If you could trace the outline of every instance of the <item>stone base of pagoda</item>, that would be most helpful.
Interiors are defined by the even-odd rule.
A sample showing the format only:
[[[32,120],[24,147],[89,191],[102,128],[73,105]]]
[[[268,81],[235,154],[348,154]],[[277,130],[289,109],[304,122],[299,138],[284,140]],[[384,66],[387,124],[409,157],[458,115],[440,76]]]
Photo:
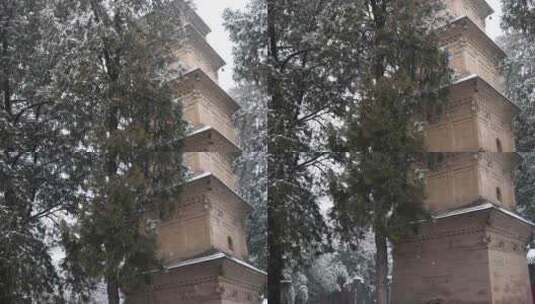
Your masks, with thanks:
[[[394,249],[394,266],[392,290],[392,304],[454,304],[488,304],[523,303],[532,304],[526,247],[531,236],[533,224],[506,210],[490,204],[483,204],[473,207],[456,210],[437,216],[433,222],[420,225],[416,233],[397,242]]]
[[[153,275],[151,284],[126,292],[126,304],[260,304],[266,281],[266,274],[246,263],[221,253],[208,256],[184,261],[168,267],[163,271]]]

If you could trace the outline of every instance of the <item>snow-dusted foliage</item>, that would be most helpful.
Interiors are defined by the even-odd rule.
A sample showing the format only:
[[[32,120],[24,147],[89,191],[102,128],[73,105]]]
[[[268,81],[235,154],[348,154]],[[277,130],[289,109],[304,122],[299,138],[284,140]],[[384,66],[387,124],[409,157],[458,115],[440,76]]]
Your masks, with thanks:
[[[8,0],[0,2],[0,190],[0,303],[53,303],[63,301],[62,292],[66,287],[69,299],[79,296],[74,302],[81,303],[95,281],[105,280],[108,285],[110,303],[117,303],[119,286],[147,270],[147,266],[155,267],[153,227],[144,215],[150,208],[158,219],[171,211],[182,183],[181,143],[184,129],[174,81],[181,74],[173,51],[180,45],[184,33],[179,29],[183,19],[181,2],[166,0],[60,0],[56,1],[26,0]],[[61,235],[66,255],[59,263],[64,271],[60,276],[49,254]],[[75,215],[77,221],[60,221],[58,214]]]
[[[332,125],[328,119],[343,112],[348,101],[353,100],[350,91],[353,78],[356,74],[358,48],[354,47],[357,41],[353,35],[357,29],[339,26],[339,22],[350,20],[353,16],[346,9],[356,8],[358,2],[305,0],[272,2],[260,0],[251,0],[245,12],[226,12],[227,27],[235,44],[236,76],[238,80],[254,83],[265,89],[267,94],[267,141],[268,153],[267,158],[268,194],[267,203],[268,239],[270,259],[268,269],[270,274],[268,284],[270,300],[278,304],[283,270],[295,263],[302,263],[316,253],[325,250],[328,231],[321,209],[319,197],[314,188],[317,180],[309,169],[320,164],[329,156],[322,151],[328,151],[326,134],[332,130]]]
[[[60,279],[52,260],[50,249],[56,239],[51,234],[57,234],[54,214],[58,212],[74,212],[82,197],[78,191],[83,175],[83,168],[88,165],[86,155],[78,149],[82,136],[78,124],[80,117],[74,102],[62,99],[61,94],[54,85],[59,63],[65,50],[58,21],[58,12],[52,1],[30,0],[4,0],[0,4],[0,232],[0,303],[60,303],[62,290]]]
[[[531,152],[529,153],[520,153],[523,159],[521,164],[515,175],[515,187],[518,212],[520,213],[532,221],[535,221],[535,152]]]
[[[430,0],[417,2],[397,1],[366,1],[359,11],[357,24],[366,29],[357,40],[361,41],[363,50],[360,54],[359,80],[356,84],[355,102],[350,106],[337,147],[347,153],[341,163],[344,173],[333,176],[331,187],[334,200],[333,216],[336,229],[344,241],[358,249],[358,242],[365,232],[373,230],[376,249],[375,264],[375,298],[377,304],[385,304],[387,300],[387,280],[389,272],[388,245],[389,241],[395,242],[412,230],[414,223],[428,218],[423,204],[425,197],[422,174],[414,170],[415,164],[425,162],[424,125],[428,115],[443,107],[448,100],[444,87],[449,86],[451,75],[447,62],[447,55],[440,46],[436,25],[442,22],[437,16],[444,2]]]
[[[293,272],[288,272],[287,277],[291,279],[296,303],[303,303],[312,304],[319,303],[320,299],[343,290],[348,290],[352,284],[357,281],[370,292],[374,290],[374,284],[375,272],[374,268],[375,246],[373,233],[370,231],[362,238],[356,251],[341,243],[334,244],[333,251],[316,257],[312,258],[310,263],[305,267],[301,267]]]
[[[267,257],[267,148],[266,142],[267,136],[267,96],[260,88],[250,83],[243,83],[233,90],[232,94],[241,105],[241,109],[236,115],[235,120],[239,130],[241,146],[243,151],[236,161],[236,170],[240,180],[240,192],[245,199],[253,205],[254,209],[248,220],[248,245],[251,262],[256,266],[262,269],[266,269]]]
[[[526,35],[515,32],[510,32],[501,38],[500,42],[503,46],[508,56],[504,64],[504,70],[506,78],[507,94],[518,107],[520,110],[515,120],[515,127],[516,147],[518,152],[535,152],[535,46]]]
[[[261,0],[254,0],[249,3],[249,8],[245,13],[231,12],[226,13],[227,26],[236,45],[236,77],[241,81],[253,81],[266,89],[268,94],[269,143],[272,151],[277,144],[282,151],[329,151],[327,134],[333,129],[334,119],[345,111],[345,106],[353,100],[352,91],[352,83],[357,74],[359,55],[358,39],[354,39],[358,30],[351,22],[355,8],[361,5],[360,1],[317,1],[303,0],[288,2],[269,3]],[[268,27],[268,5],[272,5],[270,15],[272,27]]]
[[[512,29],[519,32],[526,34],[530,37],[532,41],[535,41],[535,1],[531,0],[503,0],[502,3],[503,18],[502,25],[505,29]]]
[[[64,92],[62,98],[76,101],[80,108],[86,107],[86,119],[79,122],[86,131],[83,144],[86,150],[91,151],[92,161],[83,190],[92,194],[87,203],[77,209],[77,221],[72,225],[64,225],[63,240],[66,256],[62,264],[74,293],[78,291],[84,300],[95,282],[106,282],[109,304],[119,303],[119,289],[140,283],[149,269],[157,269],[155,222],[173,213],[183,180],[181,147],[185,129],[179,97],[176,88],[176,77],[181,75],[175,52],[183,43],[183,7],[180,1],[122,0],[113,1],[103,0],[82,1],[78,0],[61,1],[64,40],[70,48],[61,62],[62,74],[58,75],[57,85]]]
[[[519,110],[514,122],[516,145],[517,151],[521,152],[522,161],[515,175],[515,182],[516,198],[519,212],[530,219],[535,221],[535,45],[528,34],[524,34],[517,31],[509,31],[500,39],[500,43],[505,50],[508,56],[504,64],[504,71],[506,76],[507,94],[510,99],[518,106]]]
[[[347,267],[339,260],[335,259],[334,254],[326,254],[317,259],[312,265],[310,269],[310,274],[311,276],[326,294],[336,291],[341,291],[343,286],[343,285],[347,283],[349,279],[349,275]],[[312,289],[317,293],[318,289]]]

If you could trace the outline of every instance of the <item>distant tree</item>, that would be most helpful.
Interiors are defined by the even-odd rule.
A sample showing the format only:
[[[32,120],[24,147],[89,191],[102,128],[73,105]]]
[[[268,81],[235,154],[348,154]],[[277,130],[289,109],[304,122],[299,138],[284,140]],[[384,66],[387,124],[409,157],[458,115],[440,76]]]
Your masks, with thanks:
[[[500,40],[508,56],[504,64],[507,94],[521,110],[515,119],[515,127],[516,149],[521,152],[535,152],[535,46],[526,35],[516,32],[509,32]]]
[[[357,280],[362,282],[366,289],[370,291],[374,289],[374,283],[375,273],[374,266],[375,246],[373,233],[369,232],[359,241],[359,247],[353,250],[345,243],[337,240],[333,241],[333,247],[331,252],[309,258],[310,262],[293,270],[289,276],[296,294],[296,303],[302,303],[315,304],[322,303],[322,298],[329,295],[340,291]]]
[[[67,40],[72,48],[60,64],[64,71],[61,81],[64,98],[72,99],[81,105],[91,105],[89,131],[83,144],[92,155],[91,172],[82,190],[90,195],[91,203],[79,207],[77,222],[64,232],[64,244],[67,255],[62,265],[69,273],[70,282],[82,289],[93,282],[104,281],[107,285],[108,303],[119,304],[119,288],[132,287],[147,271],[159,267],[156,255],[155,223],[170,214],[177,200],[183,179],[181,144],[185,131],[180,102],[175,86],[181,71],[172,69],[177,60],[173,52],[182,45],[183,34],[180,30],[183,8],[180,1],[118,0],[113,2],[102,0],[73,0],[64,2],[64,19],[69,23]]]
[[[506,80],[507,94],[519,108],[520,110],[515,119],[515,130],[516,148],[520,153],[523,159],[521,164],[515,177],[516,196],[519,212],[531,220],[535,220],[535,46],[527,34],[516,32],[518,31],[508,31],[500,41],[508,55],[504,65]]]
[[[60,98],[61,94],[54,86],[54,80],[58,75],[57,66],[65,51],[61,38],[61,29],[55,21],[57,10],[54,2],[37,0],[5,0],[0,3],[0,303],[60,303],[62,290],[60,277],[53,264],[51,253],[58,227],[55,222],[59,214],[72,214],[83,198],[77,190],[82,180],[84,169],[89,163],[84,161],[86,155],[77,149],[84,130],[76,123],[82,119],[77,116],[80,112],[75,103]]]
[[[515,186],[517,205],[518,210],[522,215],[531,220],[535,220],[535,152],[531,152],[527,153],[520,153],[523,159],[521,164],[515,176]]]
[[[248,245],[251,262],[256,266],[262,269],[266,269],[267,259],[267,147],[266,143],[267,137],[267,96],[261,89],[251,83],[246,82],[239,85],[233,92],[241,106],[241,110],[237,114],[236,120],[240,134],[241,147],[243,151],[238,159],[236,164],[237,172],[240,178],[240,191],[246,200],[254,206],[254,210],[248,220]]]
[[[330,231],[321,210],[321,193],[317,191],[322,180],[313,173],[312,168],[323,167],[326,161],[330,158],[330,154],[321,152],[311,153],[268,153],[268,243],[269,249],[268,272],[273,278],[268,277],[268,293],[270,304],[272,299],[278,300],[280,295],[280,283],[284,278],[284,270],[295,269],[310,263],[313,256],[320,253],[328,251],[330,246]]]
[[[345,107],[353,98],[350,93],[354,78],[357,74],[359,54],[358,41],[353,34],[360,29],[351,26],[352,14],[361,1],[340,1],[302,0],[296,1],[252,0],[246,12],[228,12],[226,16],[227,26],[231,33],[231,38],[235,44],[236,78],[242,81],[251,81],[268,90],[268,132],[267,136],[268,156],[268,211],[267,215],[269,252],[268,263],[268,285],[269,303],[280,304],[281,282],[284,270],[295,263],[302,263],[315,252],[325,250],[325,236],[328,230],[320,210],[319,194],[314,190],[318,180],[312,172],[328,158],[326,132],[330,129],[332,121],[344,111]]]
[[[415,164],[425,160],[423,140],[423,133],[427,111],[447,102],[447,94],[441,88],[449,84],[450,74],[446,56],[439,46],[436,28],[441,20],[435,18],[442,5],[440,1],[391,1],[367,0],[362,8],[364,17],[360,21],[360,27],[367,29],[366,34],[360,37],[365,44],[358,91],[357,100],[346,119],[346,131],[339,145],[349,152],[341,159],[342,174],[333,178],[332,191],[335,203],[332,213],[338,231],[344,240],[357,247],[361,236],[371,228],[375,235],[376,254],[375,259],[375,299],[377,304],[385,304],[387,299],[388,253],[388,241],[395,241],[412,227],[415,221],[427,218],[423,205],[424,195],[423,176]]]

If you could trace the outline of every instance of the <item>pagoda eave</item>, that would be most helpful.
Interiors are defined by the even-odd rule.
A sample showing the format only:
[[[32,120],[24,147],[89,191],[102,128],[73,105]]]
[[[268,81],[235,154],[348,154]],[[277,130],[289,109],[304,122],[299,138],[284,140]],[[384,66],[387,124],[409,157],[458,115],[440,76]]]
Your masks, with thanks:
[[[484,14],[485,17],[487,17],[495,13],[495,11],[486,0],[475,0],[473,1],[477,3],[476,4],[481,10]]]
[[[507,58],[507,56],[504,50],[493,40],[472,20],[467,16],[463,16],[456,18],[446,25],[439,29],[440,35],[441,40],[447,40],[452,37],[459,36],[464,36],[468,38],[468,40],[475,41],[479,41],[484,44],[484,47],[489,49],[501,59]]]
[[[230,153],[238,153],[241,151],[237,143],[223,135],[216,129],[210,126],[201,126],[203,127],[197,128],[190,133],[186,135],[186,138],[184,140],[184,145],[183,152],[212,152],[216,151],[211,147],[220,147],[219,152]]]
[[[240,105],[212,79],[201,69],[195,69],[185,74],[177,80],[177,86],[179,90],[188,91],[186,90],[208,91],[213,92],[219,97],[220,101],[224,102],[231,110],[232,112],[236,112],[240,109]]]
[[[222,252],[218,252],[210,255],[193,258],[194,259],[185,260],[175,263],[171,263],[163,268],[168,271],[181,268],[205,263],[216,262],[223,263],[228,262],[244,266],[252,272],[265,276],[268,274],[264,271],[263,271],[244,261],[237,259]]]
[[[474,74],[455,81],[450,85],[449,89],[452,90],[463,87],[463,86],[472,85],[476,91],[480,89],[488,90],[506,104],[512,107],[514,113],[518,113],[521,109],[517,105],[506,96],[498,90],[487,81],[478,75]]]
[[[189,42],[196,44],[198,51],[205,52],[206,57],[213,63],[217,70],[226,65],[226,63],[224,60],[214,49],[206,40],[198,30],[189,23],[186,27],[186,32],[188,39],[189,37]]]
[[[197,12],[184,2],[184,0],[176,0],[176,4],[177,2],[185,12],[187,17],[193,26],[204,36],[209,35],[207,34],[211,33],[211,29],[197,13]]]
[[[229,303],[258,303],[264,290],[264,286],[267,282],[267,273],[245,262],[223,253],[218,252],[210,255],[193,258],[165,266],[159,271],[151,271],[155,276],[151,279],[151,283],[140,288],[129,288],[125,291],[130,300],[126,303],[138,304],[155,303],[176,303],[185,304],[216,303],[220,304]]]
[[[208,185],[214,185],[218,187],[224,191],[228,191],[236,200],[240,204],[249,212],[253,211],[254,207],[248,202],[238,193],[227,185],[217,176],[210,172],[200,174],[196,175],[186,180],[185,187],[195,184],[200,183],[205,183]]]
[[[520,221],[525,224],[531,227],[535,227],[535,223],[531,222],[530,220],[526,219],[521,216],[502,207],[496,205],[487,201],[483,200],[478,203],[471,206],[464,207],[446,211],[435,215],[432,217],[434,221],[450,218],[456,216],[466,215],[483,211],[495,211],[503,214],[513,218]]]

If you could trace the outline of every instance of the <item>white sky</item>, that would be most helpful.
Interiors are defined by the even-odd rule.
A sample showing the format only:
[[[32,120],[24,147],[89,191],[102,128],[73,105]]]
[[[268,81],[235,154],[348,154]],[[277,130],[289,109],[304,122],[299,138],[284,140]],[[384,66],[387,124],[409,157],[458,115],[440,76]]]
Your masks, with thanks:
[[[487,21],[488,22],[487,29],[488,32],[491,37],[495,39],[496,38],[501,34],[500,24],[501,10],[501,1],[499,0],[487,0],[489,4],[493,7],[496,12],[495,14],[490,17]]]
[[[227,92],[234,84],[232,77],[232,44],[223,26],[223,20],[222,15],[225,8],[242,9],[246,6],[248,0],[193,0],[196,6],[198,13],[211,28],[212,32],[208,37],[208,41],[212,46],[226,61],[227,65],[220,73],[220,84]],[[500,6],[500,0],[487,0],[491,6],[495,9],[496,13],[488,19],[488,25],[487,30],[492,39],[497,37],[501,34],[500,25],[500,17],[501,11]]]
[[[193,0],[196,6],[197,12],[212,30],[212,32],[208,36],[208,41],[213,48],[220,54],[227,64],[219,74],[220,80],[220,85],[227,91],[235,85],[232,78],[232,64],[233,60],[232,55],[232,43],[229,38],[228,34],[223,27],[223,20],[222,15],[225,8],[238,9],[244,9],[249,0]]]

